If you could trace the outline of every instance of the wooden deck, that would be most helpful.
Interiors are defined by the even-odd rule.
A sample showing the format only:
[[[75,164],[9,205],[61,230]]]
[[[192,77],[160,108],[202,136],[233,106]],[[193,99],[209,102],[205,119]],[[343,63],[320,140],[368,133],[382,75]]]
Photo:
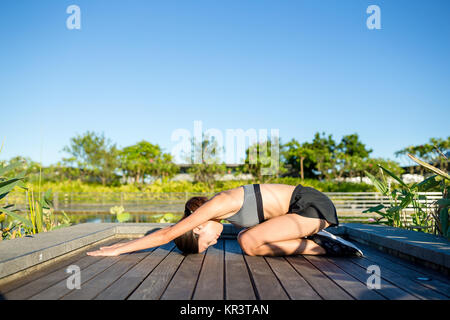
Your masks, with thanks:
[[[301,299],[326,300],[358,300],[441,299],[448,300],[450,296],[450,280],[440,273],[385,254],[366,246],[358,244],[365,254],[365,258],[335,258],[320,256],[260,257],[244,256],[238,244],[234,239],[220,239],[218,243],[204,253],[184,256],[172,242],[160,247],[116,257],[96,257],[86,256],[85,251],[50,265],[21,278],[0,286],[0,298],[9,300],[24,299],[104,299],[196,300],[297,300]],[[367,267],[372,265],[379,265],[381,273],[381,288],[370,290],[366,284],[368,278]],[[69,265],[77,265],[81,270],[81,289],[67,289],[67,278],[72,275],[65,271]],[[101,246],[128,240],[116,238]]]

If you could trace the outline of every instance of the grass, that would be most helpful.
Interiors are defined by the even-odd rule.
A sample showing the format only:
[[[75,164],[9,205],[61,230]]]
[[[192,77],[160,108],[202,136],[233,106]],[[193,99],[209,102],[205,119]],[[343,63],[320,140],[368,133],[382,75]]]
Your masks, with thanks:
[[[200,182],[178,181],[168,181],[164,182],[156,181],[150,184],[139,185],[137,184],[126,184],[118,186],[104,186],[100,184],[90,184],[75,180],[76,181],[52,182],[45,181],[41,182],[41,190],[45,191],[50,189],[54,192],[93,192],[100,193],[123,192],[127,193],[138,192],[153,192],[157,193],[172,192],[212,192],[214,193],[238,187],[245,184],[257,183],[261,183],[260,181],[252,180],[221,181],[216,181],[212,189],[205,184]],[[288,177],[286,178],[278,178],[270,180],[264,183],[276,183],[294,185],[300,184],[311,187],[323,192],[375,192],[376,190],[372,185],[361,183],[340,182],[326,181],[320,181],[312,179],[304,179]],[[37,189],[38,185],[36,185],[35,190]]]

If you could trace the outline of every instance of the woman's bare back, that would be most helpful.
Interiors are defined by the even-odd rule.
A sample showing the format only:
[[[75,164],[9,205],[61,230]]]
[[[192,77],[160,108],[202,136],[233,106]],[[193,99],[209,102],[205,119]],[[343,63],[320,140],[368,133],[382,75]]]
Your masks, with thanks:
[[[288,212],[291,196],[296,186],[281,184],[260,184],[261,195],[263,206],[265,220],[284,215]],[[217,219],[225,219],[233,215],[239,211],[244,202],[244,189],[240,187],[239,187],[221,192],[228,195],[232,201],[229,201],[230,213],[220,217]]]

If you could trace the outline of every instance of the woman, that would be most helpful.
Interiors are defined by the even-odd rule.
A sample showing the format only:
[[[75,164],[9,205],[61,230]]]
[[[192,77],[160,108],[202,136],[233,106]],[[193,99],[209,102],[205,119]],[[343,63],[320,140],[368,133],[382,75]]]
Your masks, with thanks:
[[[186,253],[197,253],[205,251],[207,247],[216,243],[223,229],[220,221],[224,219],[237,226],[244,228],[238,235],[237,239],[244,253],[248,255],[277,256],[302,254],[315,255],[355,255],[362,256],[362,252],[352,244],[323,230],[328,227],[339,225],[336,210],[331,200],[324,194],[310,187],[285,185],[281,184],[251,184],[220,192],[209,200],[205,197],[195,197],[186,202],[184,217],[175,224],[138,239],[121,244],[105,247],[87,254],[93,256],[114,256],[124,253],[141,250],[162,245],[173,240],[180,250]]]

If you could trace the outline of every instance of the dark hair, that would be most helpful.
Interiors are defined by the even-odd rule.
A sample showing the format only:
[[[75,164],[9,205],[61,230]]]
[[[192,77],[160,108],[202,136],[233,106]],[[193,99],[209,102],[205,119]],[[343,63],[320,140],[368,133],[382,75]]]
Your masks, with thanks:
[[[198,235],[193,232],[193,230],[189,230],[189,231],[178,237],[173,240],[176,245],[182,252],[187,253],[198,253],[199,250],[198,245]],[[206,202],[208,201],[208,197],[193,197],[186,201],[184,214],[180,221],[187,217],[191,214]]]

